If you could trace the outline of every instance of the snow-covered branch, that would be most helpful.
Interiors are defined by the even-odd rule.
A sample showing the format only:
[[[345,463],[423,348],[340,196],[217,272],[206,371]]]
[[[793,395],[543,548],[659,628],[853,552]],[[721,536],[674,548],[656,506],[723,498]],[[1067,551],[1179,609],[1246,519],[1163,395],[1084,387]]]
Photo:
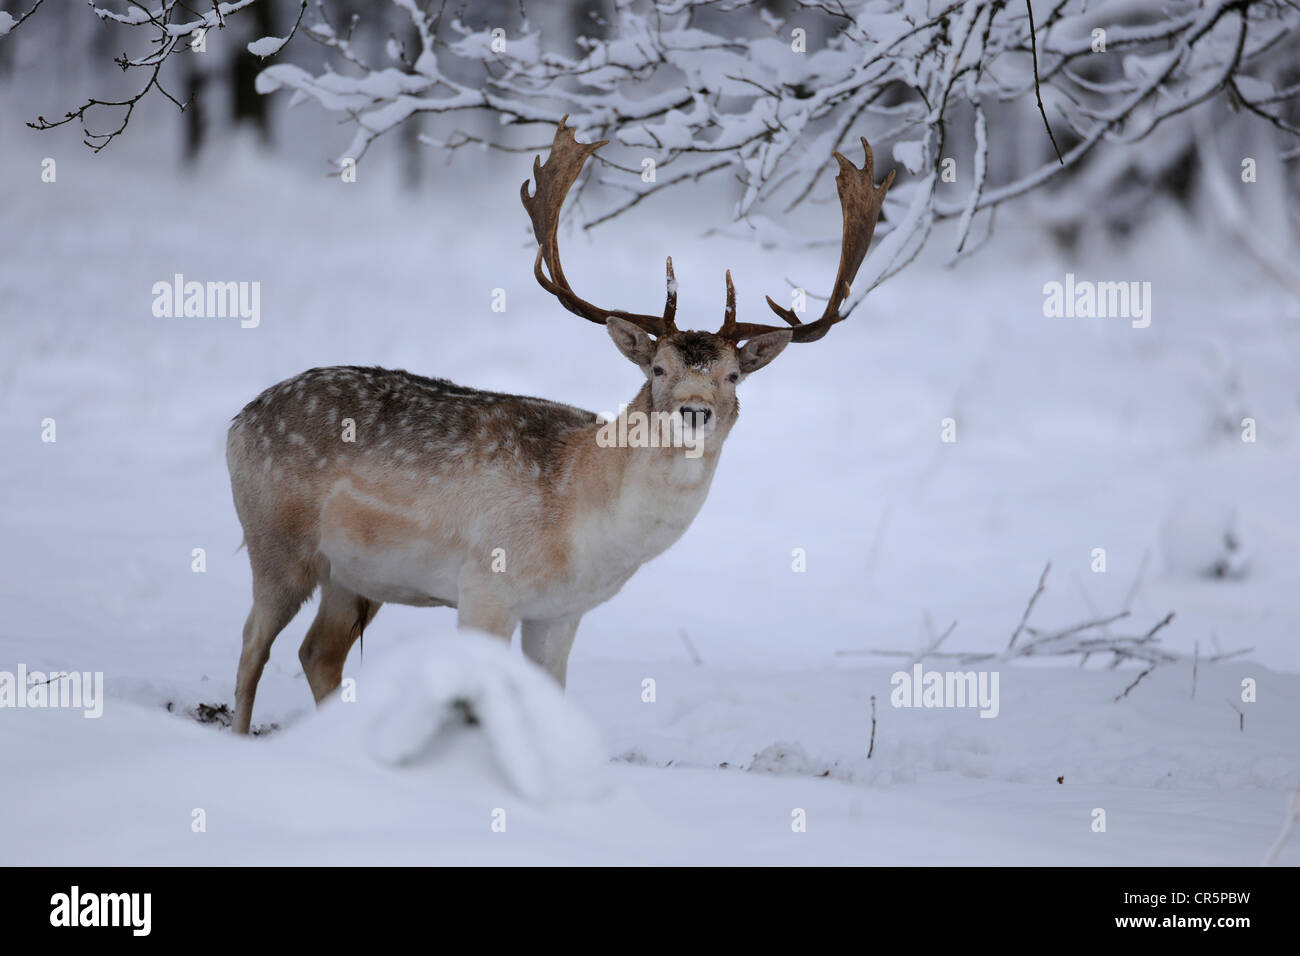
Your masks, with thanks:
[[[176,55],[202,46],[207,31],[225,29],[227,18],[253,5],[259,0],[231,0],[227,2],[212,2],[209,9],[200,11],[183,0],[160,0],[152,9],[136,3],[126,3],[124,12],[109,8],[91,0],[90,9],[102,22],[142,30],[148,37],[149,50],[141,55],[129,56],[124,53],[114,58],[114,62],[123,72],[142,71],[145,76],[135,93],[120,99],[89,98],[59,119],[51,120],[42,115],[26,125],[37,130],[50,130],[78,120],[82,128],[84,144],[96,152],[101,151],[126,130],[136,107],[150,92],[156,91],[182,111],[188,106],[167,90],[162,81],[163,67]],[[91,130],[91,116],[106,112],[111,117],[116,109],[118,123],[99,132]],[[265,38],[252,45],[263,44],[262,48],[251,51],[259,55],[274,53],[288,38]],[[0,37],[22,21],[5,26],[6,14],[0,13]],[[298,23],[307,6],[306,0],[301,0]],[[273,49],[266,45],[268,40],[278,41]],[[35,12],[39,2],[22,19]]]
[[[955,220],[954,256],[970,254],[972,234],[989,231],[993,210],[1086,163],[1102,144],[1147,143],[1166,121],[1219,97],[1287,139],[1300,140],[1300,89],[1292,69],[1300,49],[1300,6],[1292,0],[1168,0],[1162,4],[1034,0],[799,0],[779,16],[762,0],[615,0],[613,17],[575,30],[563,7],[493,6],[505,23],[421,0],[389,0],[347,17],[326,0],[314,0],[301,32],[324,49],[324,67],[292,55],[263,69],[256,84],[262,93],[284,90],[342,116],[352,135],[340,156],[359,162],[377,139],[421,116],[431,119],[421,140],[436,147],[544,148],[556,122],[567,114],[583,136],[613,140],[596,180],[616,188],[587,224],[608,221],[655,193],[710,178],[736,184],[735,219],[790,209],[825,192],[830,154],[865,136],[910,172],[890,194],[880,250],[858,296],[914,258],[940,220]],[[149,70],[136,97],[87,103],[58,121],[32,124],[42,129],[81,119],[92,106],[132,107],[159,84],[161,65],[199,31],[219,27],[257,0],[200,5],[154,0],[153,6],[92,7],[103,21],[152,33],[150,51],[117,61],[124,70]],[[249,46],[258,55],[278,53],[288,38],[267,37]],[[86,135],[97,150],[122,130]],[[654,176],[642,177],[646,159],[653,161]]]
[[[1139,142],[1170,118],[1227,90],[1285,131],[1281,108],[1300,95],[1294,84],[1279,83],[1284,50],[1294,53],[1300,10],[1285,0],[1185,0],[1093,10],[1078,0],[1039,0],[1039,9],[1006,0],[846,0],[842,3],[802,3],[785,19],[750,0],[720,4],[681,0],[619,0],[609,36],[580,38],[576,55],[559,52],[537,24],[471,26],[460,19],[424,11],[414,0],[391,0],[409,17],[418,48],[389,42],[389,63],[370,65],[354,53],[365,21],[352,21],[345,35],[321,12],[306,34],[338,53],[346,73],[277,63],[258,77],[262,92],[284,89],[348,117],[354,132],[342,155],[358,161],[382,135],[421,114],[443,117],[441,132],[424,140],[450,150],[468,145],[520,147],[486,137],[455,117],[489,113],[504,127],[539,127],[535,147],[543,148],[550,129],[564,114],[588,137],[609,138],[634,159],[608,162],[599,179],[619,190],[612,204],[591,217],[601,223],[631,208],[651,193],[716,175],[739,181],[735,216],[744,220],[769,203],[787,211],[810,196],[830,168],[829,154],[864,133],[915,175],[890,194],[896,237],[885,241],[868,288],[908,262],[941,219],[957,219],[956,252],[964,250],[979,215],[1042,186],[1105,142]],[[1027,152],[1043,160],[998,182],[994,172],[1015,165],[1026,143],[991,131],[990,109],[1005,122],[1009,108],[1037,112],[1040,92],[1047,118],[1062,122],[1060,160],[1041,121]],[[958,147],[971,157],[971,172],[955,175],[951,157]],[[653,182],[633,175],[648,157],[656,166]]]

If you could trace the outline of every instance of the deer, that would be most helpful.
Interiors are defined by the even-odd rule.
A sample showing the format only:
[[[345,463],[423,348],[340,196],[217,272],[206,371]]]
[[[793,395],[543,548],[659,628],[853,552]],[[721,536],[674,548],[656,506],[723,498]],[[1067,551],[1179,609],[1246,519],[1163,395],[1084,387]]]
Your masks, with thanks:
[[[227,460],[234,502],[252,571],[253,605],[245,623],[236,678],[234,732],[249,733],[256,690],[274,640],[319,587],[319,606],[300,647],[299,660],[318,706],[340,686],[349,651],[384,603],[455,608],[458,628],[482,631],[509,643],[518,627],[524,654],[564,688],[570,652],[582,615],[612,598],[644,563],[664,552],[683,535],[706,500],[721,450],[738,417],[737,386],[795,342],[815,342],[850,314],[843,306],[869,246],[894,172],[875,185],[873,152],[864,137],[862,168],[834,151],[843,222],[840,262],[825,311],[811,323],[766,298],[786,327],[737,321],[735,289],[727,270],[724,318],[717,332],[680,330],[675,323],[678,290],[670,257],[666,264],[667,294],[662,315],[599,308],[573,291],[561,264],[557,236],[560,209],[589,157],[609,141],[579,144],[566,116],[557,126],[546,163],[538,156],[520,193],[537,241],[534,278],[567,312],[605,327],[616,348],[642,372],[645,381],[619,415],[667,415],[681,442],[598,442],[606,422],[593,413],[554,401],[478,390],[401,370],[348,366],[314,368],[266,389],[235,416],[228,431]]]

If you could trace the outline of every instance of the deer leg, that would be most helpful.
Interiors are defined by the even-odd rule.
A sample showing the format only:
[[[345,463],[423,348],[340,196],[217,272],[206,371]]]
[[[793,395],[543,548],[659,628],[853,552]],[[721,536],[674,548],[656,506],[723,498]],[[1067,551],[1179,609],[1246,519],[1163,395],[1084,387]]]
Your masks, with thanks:
[[[467,597],[462,591],[458,609],[458,628],[484,631],[502,639],[509,643],[518,624],[518,619],[507,606],[490,595]]]
[[[467,564],[461,572],[458,584],[458,628],[463,629],[475,629],[487,632],[504,639],[508,644],[519,622],[506,597],[501,593],[499,580],[494,580],[494,573],[481,568],[476,564]]]
[[[566,684],[567,663],[580,618],[573,617],[547,621],[523,620],[521,641],[524,654],[547,671],[563,689]]]
[[[299,651],[299,658],[317,704],[321,702],[340,685],[344,666],[351,647],[373,619],[381,604],[364,598],[334,582],[327,581],[322,584],[321,599],[317,614],[304,639]]]
[[[244,627],[243,644],[238,667],[235,692],[236,704],[232,730],[239,735],[249,733],[256,690],[274,640],[316,588],[322,568],[310,557],[295,557],[282,546],[266,549],[258,539],[250,536],[248,541],[250,564],[253,574],[254,603]]]
[[[243,643],[238,667],[235,693],[236,703],[233,731],[238,734],[247,734],[250,730],[252,709],[257,688],[274,639],[292,619],[303,600],[268,599],[256,597],[243,631]]]

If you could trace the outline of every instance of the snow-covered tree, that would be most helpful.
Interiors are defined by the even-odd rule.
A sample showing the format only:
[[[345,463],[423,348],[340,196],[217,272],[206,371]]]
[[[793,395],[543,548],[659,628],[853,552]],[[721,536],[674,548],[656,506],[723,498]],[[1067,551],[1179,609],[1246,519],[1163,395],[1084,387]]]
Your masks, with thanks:
[[[482,145],[532,151],[544,148],[554,124],[567,114],[583,135],[614,141],[598,177],[619,192],[587,225],[617,216],[654,192],[714,177],[739,181],[735,215],[781,237],[772,215],[802,203],[832,169],[828,156],[864,135],[910,173],[891,194],[881,251],[862,291],[911,260],[939,221],[956,220],[954,256],[972,251],[1001,203],[1036,191],[1064,172],[1084,178],[1083,201],[1132,209],[1133,187],[1149,193],[1159,180],[1176,191],[1194,146],[1194,124],[1167,121],[1217,103],[1267,127],[1284,161],[1300,156],[1300,8],[1293,0],[854,0],[616,0],[608,21],[579,5],[540,7],[493,2],[458,12],[444,1],[401,0],[367,6],[301,2],[292,31],[248,44],[252,54],[277,58],[256,78],[259,92],[286,91],[344,117],[353,133],[340,155],[360,161],[378,137],[431,116],[423,142],[445,150]],[[176,99],[162,84],[161,67],[202,31],[217,31],[258,0],[196,5],[167,0],[115,9],[96,0],[91,9],[104,21],[150,33],[151,49],[141,56],[118,58],[119,67],[143,76],[136,95],[115,101],[91,100],[39,129],[80,120],[89,145],[100,149],[124,128],[136,101],[152,91]],[[313,40],[329,54],[321,67],[281,49],[294,37]],[[91,114],[114,110],[122,124],[91,129]]]

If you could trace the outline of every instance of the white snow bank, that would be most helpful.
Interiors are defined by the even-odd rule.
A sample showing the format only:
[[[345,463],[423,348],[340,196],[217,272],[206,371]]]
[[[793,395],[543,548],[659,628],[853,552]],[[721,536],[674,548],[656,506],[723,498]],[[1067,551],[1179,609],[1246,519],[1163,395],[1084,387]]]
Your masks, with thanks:
[[[594,724],[563,693],[547,674],[499,641],[483,635],[453,632],[405,642],[373,666],[368,664],[358,682],[355,703],[336,698],[316,719],[305,722],[301,735],[309,746],[361,754],[393,767],[439,766],[463,736],[489,756],[490,773],[498,773],[519,794],[537,803],[598,797],[610,791],[606,753]]]

